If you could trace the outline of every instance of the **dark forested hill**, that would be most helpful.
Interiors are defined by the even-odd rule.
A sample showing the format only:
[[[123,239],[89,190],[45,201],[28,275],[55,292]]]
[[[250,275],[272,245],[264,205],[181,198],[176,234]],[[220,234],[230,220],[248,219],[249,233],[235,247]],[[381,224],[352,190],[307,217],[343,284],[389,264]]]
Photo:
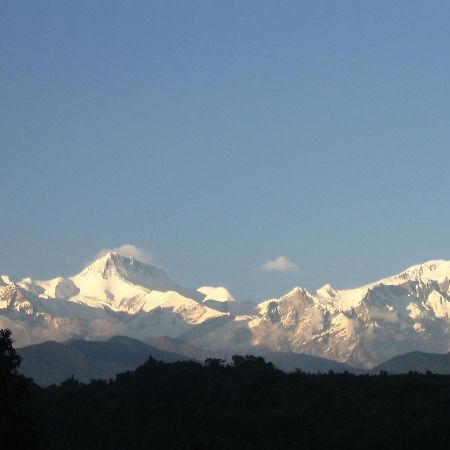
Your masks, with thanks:
[[[297,372],[286,374],[261,358],[251,357],[234,357],[232,364],[224,366],[219,360],[209,360],[206,366],[193,362],[164,363],[151,359],[135,371],[119,375],[115,381],[97,381],[84,386],[71,379],[59,386],[42,389],[34,393],[32,409],[41,448],[46,450],[75,449],[91,450],[156,449],[245,449],[347,449],[450,449],[450,376],[408,374],[399,376],[335,374],[313,375]]]

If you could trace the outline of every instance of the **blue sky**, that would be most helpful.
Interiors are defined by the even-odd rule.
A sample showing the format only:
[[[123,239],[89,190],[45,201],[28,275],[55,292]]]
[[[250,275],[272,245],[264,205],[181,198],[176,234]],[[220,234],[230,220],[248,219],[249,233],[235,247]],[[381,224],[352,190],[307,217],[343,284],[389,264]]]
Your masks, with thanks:
[[[412,264],[436,258],[449,258],[450,135],[450,3],[443,1],[291,1],[133,1],[41,1],[2,1],[0,19],[0,273],[41,278],[77,273],[100,249],[131,243],[149,252],[177,282],[192,286],[225,284],[239,297],[255,300],[281,294],[296,285],[317,288],[328,281],[339,288],[355,286],[399,271]],[[298,271],[262,271],[262,264],[281,256],[298,265]]]

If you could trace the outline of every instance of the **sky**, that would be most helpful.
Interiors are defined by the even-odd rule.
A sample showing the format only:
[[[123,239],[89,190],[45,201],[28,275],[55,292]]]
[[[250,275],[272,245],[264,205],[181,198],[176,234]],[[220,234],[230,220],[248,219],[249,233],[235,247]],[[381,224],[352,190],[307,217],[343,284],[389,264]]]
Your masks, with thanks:
[[[298,285],[315,289],[328,282],[339,288],[354,287],[398,272],[411,265],[439,258],[450,259],[450,174],[450,3],[446,1],[220,1],[29,1],[1,0],[0,23],[0,272],[18,279],[29,276],[42,279],[78,273],[101,250],[131,244],[165,269],[172,279],[187,286],[226,285],[239,299],[256,300],[279,296]]]

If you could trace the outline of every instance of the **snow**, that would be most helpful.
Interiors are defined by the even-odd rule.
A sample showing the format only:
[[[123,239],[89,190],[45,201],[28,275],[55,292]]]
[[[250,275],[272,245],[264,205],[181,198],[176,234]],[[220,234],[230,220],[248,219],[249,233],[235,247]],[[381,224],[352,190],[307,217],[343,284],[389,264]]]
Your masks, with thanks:
[[[413,266],[407,269],[399,274],[392,277],[385,278],[369,286],[375,286],[379,284],[392,285],[396,285],[404,283],[406,281],[415,281],[420,280],[424,282],[430,281],[443,282],[450,279],[450,261],[444,260],[432,260],[425,263]]]
[[[426,304],[434,313],[437,318],[445,319],[449,319],[450,315],[450,301],[443,297],[444,296],[435,290],[430,293],[427,300]]]
[[[6,286],[13,282],[13,280],[7,275],[0,275],[0,287],[2,286]]]
[[[325,298],[329,298],[331,299],[335,297],[337,293],[333,286],[330,284],[326,284],[321,288],[316,291],[316,293],[320,296]]]

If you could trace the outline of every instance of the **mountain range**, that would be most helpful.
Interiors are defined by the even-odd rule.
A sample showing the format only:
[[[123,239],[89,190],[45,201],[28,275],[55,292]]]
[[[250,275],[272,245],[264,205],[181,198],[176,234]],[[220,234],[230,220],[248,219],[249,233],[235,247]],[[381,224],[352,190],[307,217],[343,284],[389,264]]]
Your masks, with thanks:
[[[18,347],[50,341],[63,342],[70,340],[103,340],[116,335],[126,336],[150,343],[164,336],[178,339],[208,354],[215,354],[289,352],[319,357],[362,368],[372,368],[393,357],[410,352],[447,353],[450,348],[450,261],[436,260],[412,267],[397,275],[354,289],[339,290],[328,284],[315,291],[297,287],[281,297],[267,300],[254,304],[237,299],[224,287],[185,288],[172,281],[162,269],[111,251],[95,260],[80,273],[71,277],[59,277],[45,281],[29,279],[15,280],[6,275],[0,276],[0,327],[12,329]]]

